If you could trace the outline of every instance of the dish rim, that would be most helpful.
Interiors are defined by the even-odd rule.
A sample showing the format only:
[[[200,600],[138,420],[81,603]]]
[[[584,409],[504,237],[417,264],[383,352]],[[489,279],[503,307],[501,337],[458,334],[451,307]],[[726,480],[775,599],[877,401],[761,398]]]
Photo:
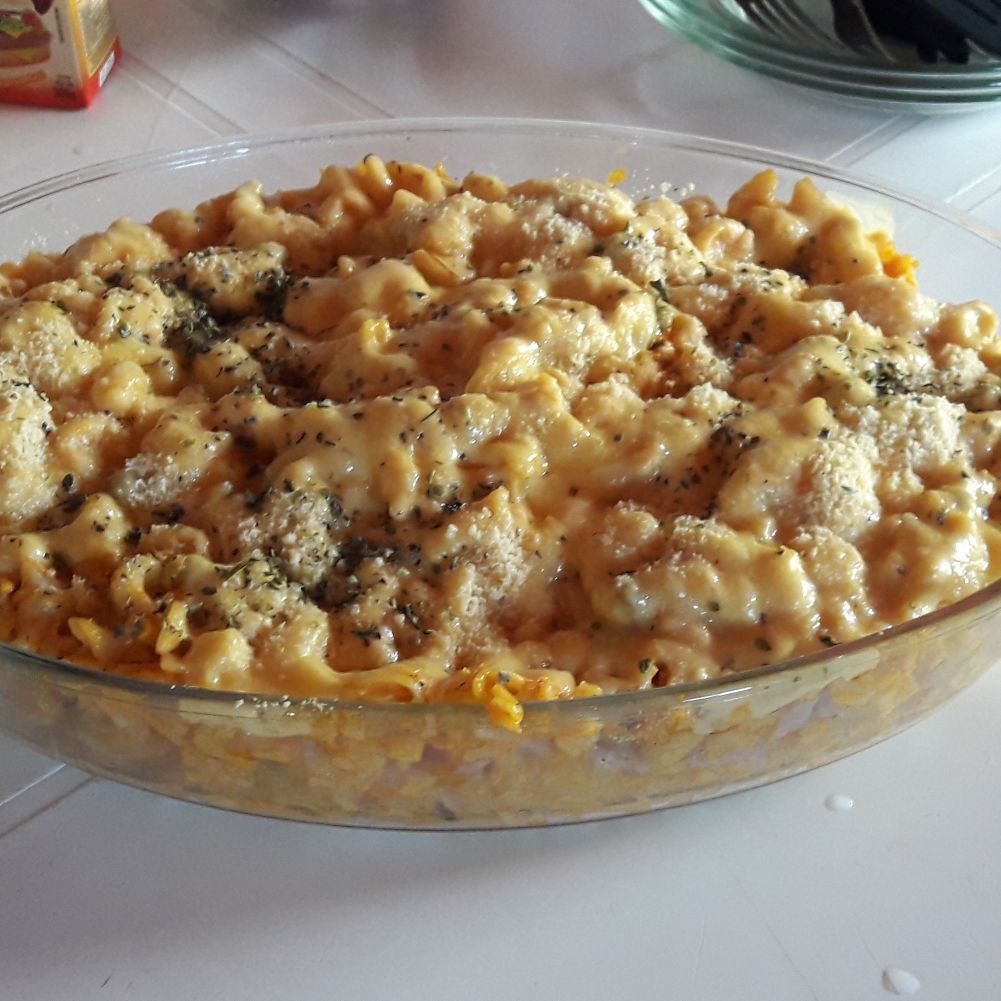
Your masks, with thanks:
[[[475,117],[425,117],[361,120],[296,127],[259,134],[245,134],[201,145],[114,158],[57,174],[0,196],[0,218],[37,201],[121,174],[158,169],[183,169],[318,140],[358,140],[366,136],[487,132],[493,138],[509,132],[548,139],[618,140],[637,150],[648,144],[793,171],[844,184],[908,206],[959,227],[1001,251],[1001,234],[968,214],[905,190],[893,189],[878,180],[819,161],[755,145],[651,127],[557,119],[479,116]],[[56,659],[0,640],[0,673],[12,666],[40,671],[56,684],[91,682],[105,689],[105,695],[142,696],[158,701],[185,700],[184,713],[192,713],[192,702],[199,704],[200,715],[231,715],[242,708],[249,715],[275,708],[290,712],[364,711],[407,714],[464,714],[485,720],[481,705],[458,703],[369,702],[321,696],[309,697],[202,688],[131,677]],[[548,712],[579,714],[592,710],[642,708],[658,699],[668,703],[680,696],[683,703],[709,701],[782,679],[798,671],[816,670],[872,647],[904,641],[909,634],[967,615],[979,618],[1001,603],[1001,578],[958,601],[866,636],[778,663],[701,680],[636,691],[572,699],[524,702],[526,718]],[[205,192],[198,196],[206,198],[222,192]],[[168,206],[151,206],[151,214]]]

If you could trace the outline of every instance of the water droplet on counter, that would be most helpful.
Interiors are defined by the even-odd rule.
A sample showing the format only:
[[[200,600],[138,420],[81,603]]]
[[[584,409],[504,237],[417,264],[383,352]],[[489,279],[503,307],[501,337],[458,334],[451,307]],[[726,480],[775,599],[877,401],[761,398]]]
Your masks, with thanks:
[[[921,987],[920,981],[914,974],[904,969],[895,967],[889,967],[883,971],[882,982],[883,986],[886,990],[899,996],[916,994]]]
[[[825,801],[825,805],[829,810],[839,812],[845,812],[851,810],[854,805],[854,801],[852,797],[844,794],[831,794]]]

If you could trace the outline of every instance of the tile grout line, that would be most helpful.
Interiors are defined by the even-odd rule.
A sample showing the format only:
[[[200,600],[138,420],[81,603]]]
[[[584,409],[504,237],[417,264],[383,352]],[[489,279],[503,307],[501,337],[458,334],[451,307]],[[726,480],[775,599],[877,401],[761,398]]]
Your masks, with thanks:
[[[288,71],[324,90],[351,110],[363,117],[393,118],[393,114],[352,89],[346,84],[300,59],[282,45],[253,27],[240,25],[235,30],[252,39]],[[209,10],[189,0],[182,0],[188,8],[225,24],[229,31],[234,31],[232,20],[213,7]]]
[[[866,150],[871,142],[875,142],[877,137],[881,135],[899,121],[899,116],[888,121],[879,123],[866,132],[849,140],[842,146],[825,158],[825,162],[840,164],[846,164],[851,162],[852,158],[847,155],[860,149]]]
[[[838,151],[830,160],[844,167],[853,166],[865,157],[878,152],[913,129],[930,121],[929,116],[911,118],[901,115],[892,121]],[[935,195],[934,199],[941,203],[953,205],[965,211],[970,211],[995,195],[1001,190],[1001,167],[994,166],[953,190]],[[975,190],[997,174],[999,182],[985,194],[981,195]],[[866,139],[877,134],[883,138],[871,144]],[[973,193],[973,201],[963,197]],[[847,152],[852,155],[843,156]]]
[[[828,160],[842,167],[850,167],[866,156],[876,152],[924,122],[924,118],[913,118],[903,115],[899,115],[850,142],[833,154]]]
[[[166,104],[184,113],[217,135],[222,136],[244,133],[246,130],[238,123],[227,118],[197,98],[178,84],[173,82],[148,65],[131,51],[127,51],[118,71],[124,73],[139,85],[164,100]]]
[[[390,112],[354,91],[341,82],[310,65],[300,60],[281,46],[261,36],[256,36],[266,42],[274,58],[288,70],[329,93],[344,105],[364,117],[394,118]]]
[[[963,185],[950,197],[949,201],[956,200],[965,211],[971,211],[985,203],[1001,191],[1001,167],[992,167],[992,168],[968,183]],[[977,189],[989,182],[993,177],[996,181],[986,192],[981,194]],[[967,201],[962,198],[966,195],[970,195],[973,200]]]
[[[30,781],[30,782],[0,801],[0,809],[16,800],[20,796],[39,786],[46,781],[60,773],[67,766],[62,762],[55,762],[55,767],[50,771]]]
[[[28,812],[14,821],[9,827],[4,827],[0,823],[0,843],[9,835],[23,827],[44,813],[57,806],[95,780],[93,775],[81,774],[79,780],[67,787],[54,798],[41,803],[33,808],[29,807]],[[21,797],[40,789],[47,781],[65,777],[67,769],[63,766],[54,772],[50,773],[42,779],[25,788],[14,797],[5,801],[4,806],[16,806]]]

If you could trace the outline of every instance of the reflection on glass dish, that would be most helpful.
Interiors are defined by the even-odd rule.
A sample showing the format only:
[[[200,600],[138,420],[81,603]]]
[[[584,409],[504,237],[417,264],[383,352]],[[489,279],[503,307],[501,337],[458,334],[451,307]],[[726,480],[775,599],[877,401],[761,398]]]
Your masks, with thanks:
[[[732,63],[793,84],[814,89],[828,96],[892,109],[937,112],[975,110],[1001,98],[1001,62],[974,51],[966,64],[941,60],[930,65],[910,56],[906,47],[892,42],[886,45],[895,62],[876,52],[856,51],[839,43],[829,17],[816,16],[817,30],[812,42],[809,32],[783,38],[755,23],[739,0],[639,0],[661,25]],[[817,5],[808,4],[811,13]]]

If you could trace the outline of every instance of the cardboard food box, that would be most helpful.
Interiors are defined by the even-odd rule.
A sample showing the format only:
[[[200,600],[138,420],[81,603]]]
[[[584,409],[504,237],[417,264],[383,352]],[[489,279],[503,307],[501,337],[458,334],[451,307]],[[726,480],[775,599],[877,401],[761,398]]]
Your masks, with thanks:
[[[120,55],[120,47],[108,0],[0,0],[0,101],[67,108],[85,107],[93,101]]]

